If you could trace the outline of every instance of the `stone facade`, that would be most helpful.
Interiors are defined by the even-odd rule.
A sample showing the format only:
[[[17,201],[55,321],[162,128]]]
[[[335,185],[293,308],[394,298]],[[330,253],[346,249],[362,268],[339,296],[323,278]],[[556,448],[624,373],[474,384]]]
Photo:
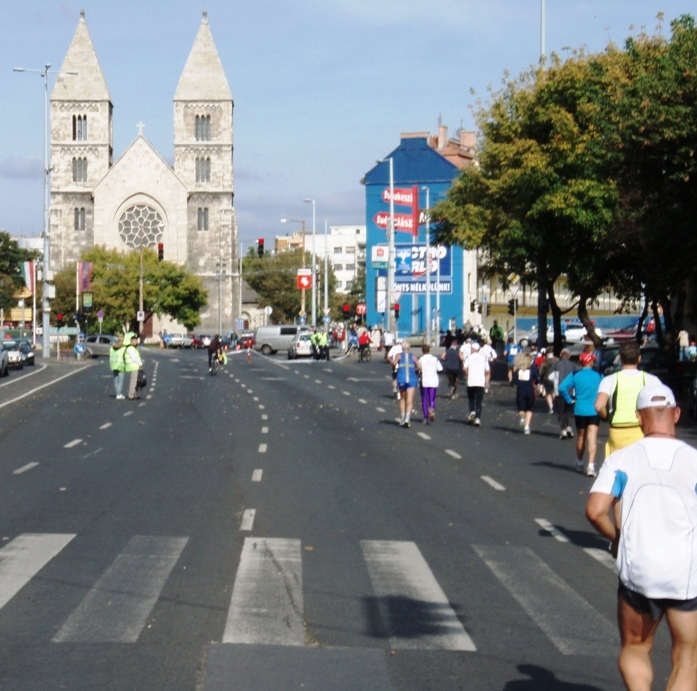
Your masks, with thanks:
[[[181,264],[202,278],[209,300],[201,315],[201,331],[209,332],[233,330],[240,302],[237,251],[237,230],[233,200],[233,99],[208,24],[205,12],[174,96],[174,167],[169,166],[141,133],[118,159],[113,163],[113,104],[88,32],[83,11],[51,96],[51,192],[50,225],[52,242],[51,269],[58,270],[74,265],[83,251],[95,245],[104,245],[124,251],[142,245],[154,248],[162,242],[165,260]],[[175,325],[156,320],[152,327],[174,329]]]

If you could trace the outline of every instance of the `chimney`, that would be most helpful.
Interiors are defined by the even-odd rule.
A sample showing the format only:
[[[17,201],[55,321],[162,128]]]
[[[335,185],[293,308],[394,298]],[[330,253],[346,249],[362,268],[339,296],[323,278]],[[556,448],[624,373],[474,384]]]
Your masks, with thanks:
[[[438,131],[438,150],[444,149],[448,139],[448,129],[447,125],[439,124]]]
[[[460,143],[461,148],[468,148],[473,150],[473,154],[476,149],[477,142],[476,137],[476,133],[473,131],[467,131],[463,129],[458,130]]]

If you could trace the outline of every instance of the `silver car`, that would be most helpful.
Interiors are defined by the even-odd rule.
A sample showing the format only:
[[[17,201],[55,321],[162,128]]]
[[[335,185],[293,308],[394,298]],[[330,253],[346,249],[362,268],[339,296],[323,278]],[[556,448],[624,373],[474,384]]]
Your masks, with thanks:
[[[2,343],[2,349],[8,354],[8,363],[9,367],[21,370],[24,366],[24,359],[17,343],[12,340],[4,340]]]
[[[84,343],[86,348],[85,352],[85,356],[95,358],[101,356],[108,357],[112,345],[118,341],[116,336],[104,334],[94,334],[86,337]]]

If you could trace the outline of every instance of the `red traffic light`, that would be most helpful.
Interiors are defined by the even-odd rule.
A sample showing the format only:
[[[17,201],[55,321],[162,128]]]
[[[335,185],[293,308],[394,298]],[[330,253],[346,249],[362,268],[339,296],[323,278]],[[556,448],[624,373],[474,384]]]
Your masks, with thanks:
[[[258,256],[261,257],[264,255],[264,238],[259,238],[258,241],[258,249],[257,247]]]
[[[158,243],[157,247],[158,253],[158,261],[162,261],[164,257],[164,247],[163,243]]]

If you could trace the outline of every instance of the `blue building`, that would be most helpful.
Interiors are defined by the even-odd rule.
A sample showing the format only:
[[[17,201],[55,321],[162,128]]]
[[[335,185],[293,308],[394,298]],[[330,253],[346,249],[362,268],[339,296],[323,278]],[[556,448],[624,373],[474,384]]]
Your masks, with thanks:
[[[425,330],[427,326],[426,291],[426,217],[427,199],[431,207],[443,199],[460,170],[471,164],[475,157],[475,140],[472,132],[458,131],[459,139],[447,139],[447,128],[441,125],[437,136],[424,133],[401,134],[399,146],[367,173],[362,181],[366,189],[366,288],[367,324],[387,326],[388,310],[399,304],[398,334],[402,335]],[[454,328],[469,320],[476,324],[482,317],[470,309],[477,283],[475,254],[458,247],[431,247],[430,256],[431,308],[432,328]],[[393,160],[395,230],[395,292],[390,300],[387,295],[387,255],[390,203],[389,158]]]

